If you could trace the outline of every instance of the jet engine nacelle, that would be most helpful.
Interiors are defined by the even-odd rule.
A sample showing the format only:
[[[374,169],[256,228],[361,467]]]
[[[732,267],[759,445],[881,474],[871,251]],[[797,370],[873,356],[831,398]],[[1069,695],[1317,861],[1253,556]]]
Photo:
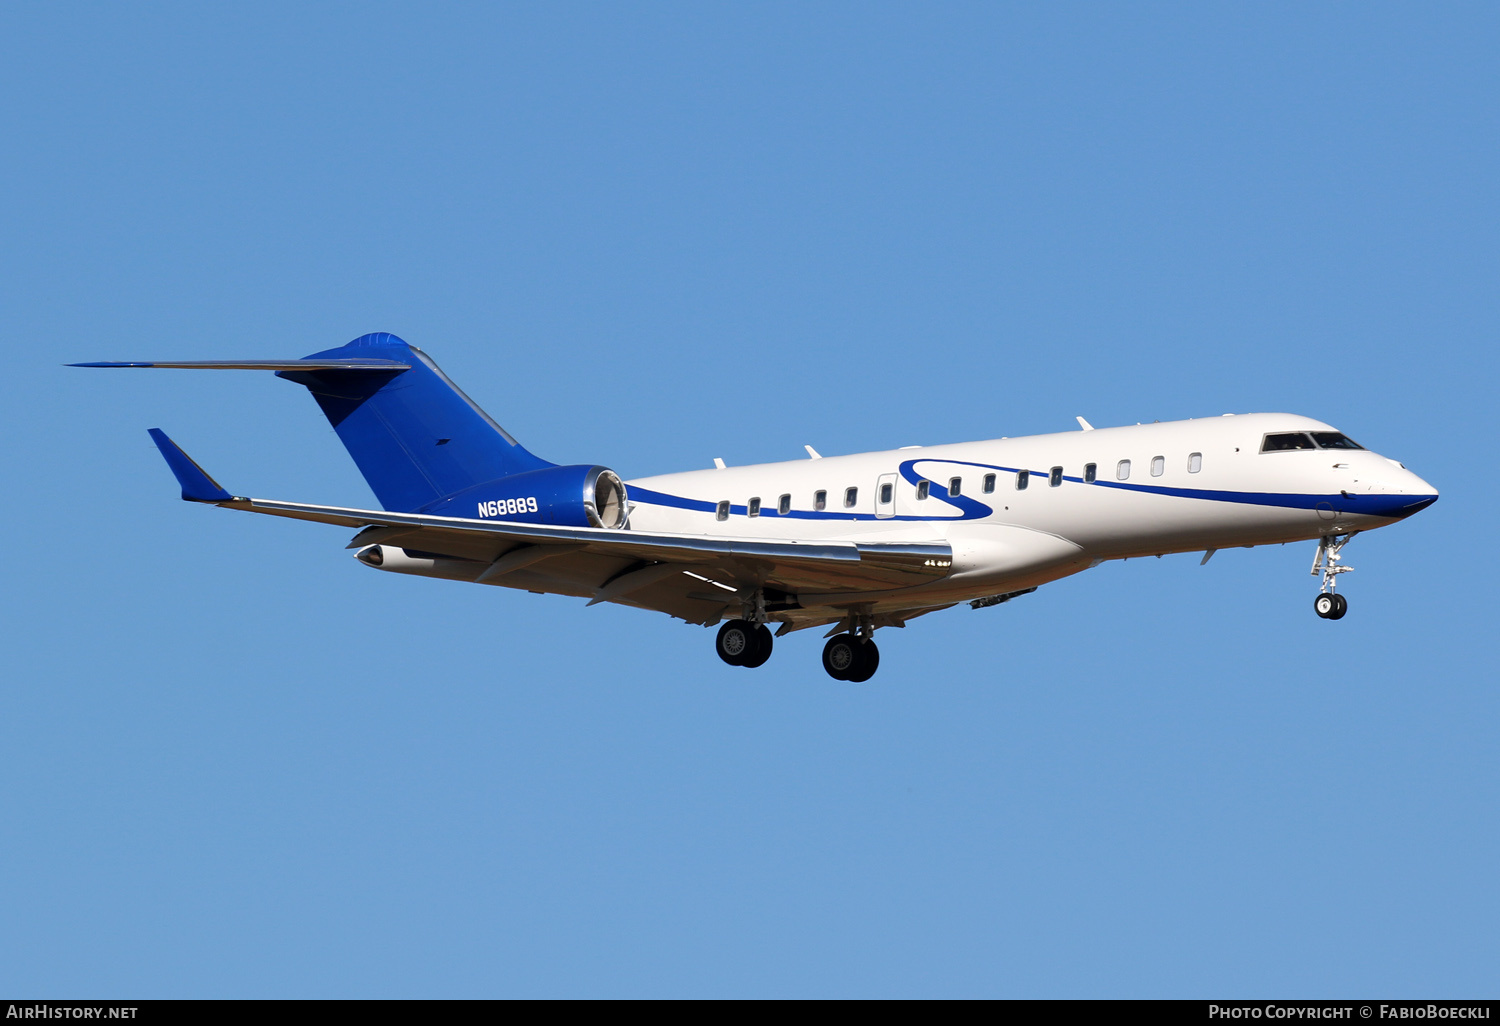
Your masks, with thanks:
[[[558,466],[513,475],[471,487],[430,504],[418,512],[472,519],[489,519],[572,527],[624,528],[629,510],[626,488],[618,476],[607,468],[596,466]]]
[[[437,567],[439,557],[435,554],[411,555],[403,548],[391,545],[374,544],[364,547],[355,553],[355,558],[366,565],[380,569],[402,573],[429,574]]]

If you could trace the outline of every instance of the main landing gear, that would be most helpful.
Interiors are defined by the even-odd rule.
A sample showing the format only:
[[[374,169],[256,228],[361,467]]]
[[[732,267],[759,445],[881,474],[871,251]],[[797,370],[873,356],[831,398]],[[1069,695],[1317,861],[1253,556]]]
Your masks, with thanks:
[[[1316,614],[1323,619],[1340,620],[1347,613],[1348,603],[1345,597],[1335,593],[1337,575],[1352,571],[1352,567],[1341,565],[1340,561],[1342,548],[1356,536],[1358,531],[1343,535],[1328,535],[1320,539],[1310,574],[1322,577],[1320,594],[1316,596],[1314,605]]]
[[[756,624],[744,619],[734,619],[723,624],[718,633],[716,641],[716,649],[721,659],[730,665],[752,668],[761,666],[769,659],[773,648],[772,634],[764,624]]]
[[[880,660],[879,650],[873,639],[875,629],[872,616],[867,612],[852,612],[845,623],[847,629],[830,637],[826,642],[822,656],[824,669],[834,679],[859,683],[869,680],[878,668]]]
[[[822,654],[823,667],[836,681],[865,682],[875,674],[880,662],[879,650],[873,640],[874,626],[870,615],[853,615],[844,623],[848,628],[828,639]],[[720,658],[729,665],[751,668],[762,666],[769,658],[773,648],[773,636],[765,624],[764,597],[758,592],[745,601],[742,616],[723,623],[716,636],[716,650]]]
[[[729,665],[753,668],[761,666],[769,659],[773,648],[772,634],[765,625],[766,619],[765,596],[763,590],[757,589],[745,597],[742,603],[742,617],[728,621],[721,626],[716,639],[716,649],[721,659]]]
[[[869,680],[877,670],[880,660],[878,648],[871,637],[864,637],[858,634],[842,633],[828,639],[822,655],[823,666],[828,674],[835,679],[859,683]]]

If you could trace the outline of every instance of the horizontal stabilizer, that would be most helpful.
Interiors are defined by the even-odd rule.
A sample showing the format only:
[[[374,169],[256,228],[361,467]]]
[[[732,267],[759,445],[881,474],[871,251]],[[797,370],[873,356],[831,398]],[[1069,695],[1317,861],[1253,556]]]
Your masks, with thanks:
[[[410,369],[411,364],[393,360],[379,359],[345,358],[341,359],[232,360],[123,362],[92,362],[68,364],[72,367],[204,369],[290,371],[402,371]]]
[[[234,498],[215,481],[160,429],[152,428],[149,433],[181,486],[183,500],[210,503],[229,501]]]

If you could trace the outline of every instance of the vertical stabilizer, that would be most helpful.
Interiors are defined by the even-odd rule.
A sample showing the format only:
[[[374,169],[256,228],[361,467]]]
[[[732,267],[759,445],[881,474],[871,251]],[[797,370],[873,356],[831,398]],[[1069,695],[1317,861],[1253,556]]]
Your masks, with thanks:
[[[413,512],[447,495],[490,480],[552,466],[524,448],[451,382],[427,356],[391,333],[364,334],[343,347],[310,355],[309,360],[379,359],[409,364],[409,369],[394,370],[347,367],[276,371],[278,376],[308,387],[385,510]]]

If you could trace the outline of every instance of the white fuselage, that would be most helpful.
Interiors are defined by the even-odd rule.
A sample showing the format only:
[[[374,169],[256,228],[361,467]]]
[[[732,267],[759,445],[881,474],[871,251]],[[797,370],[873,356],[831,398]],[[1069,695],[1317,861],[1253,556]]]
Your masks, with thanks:
[[[1249,414],[933,446],[663,475],[628,482],[632,530],[669,533],[816,540],[943,541],[952,546],[954,565],[948,578],[918,587],[860,595],[875,609],[911,608],[1037,586],[1109,559],[1313,539],[1388,525],[1436,499],[1437,490],[1395,461],[1365,450],[1260,451],[1267,433],[1335,430],[1323,422],[1289,414]],[[801,606],[848,604],[853,594],[800,595]]]

